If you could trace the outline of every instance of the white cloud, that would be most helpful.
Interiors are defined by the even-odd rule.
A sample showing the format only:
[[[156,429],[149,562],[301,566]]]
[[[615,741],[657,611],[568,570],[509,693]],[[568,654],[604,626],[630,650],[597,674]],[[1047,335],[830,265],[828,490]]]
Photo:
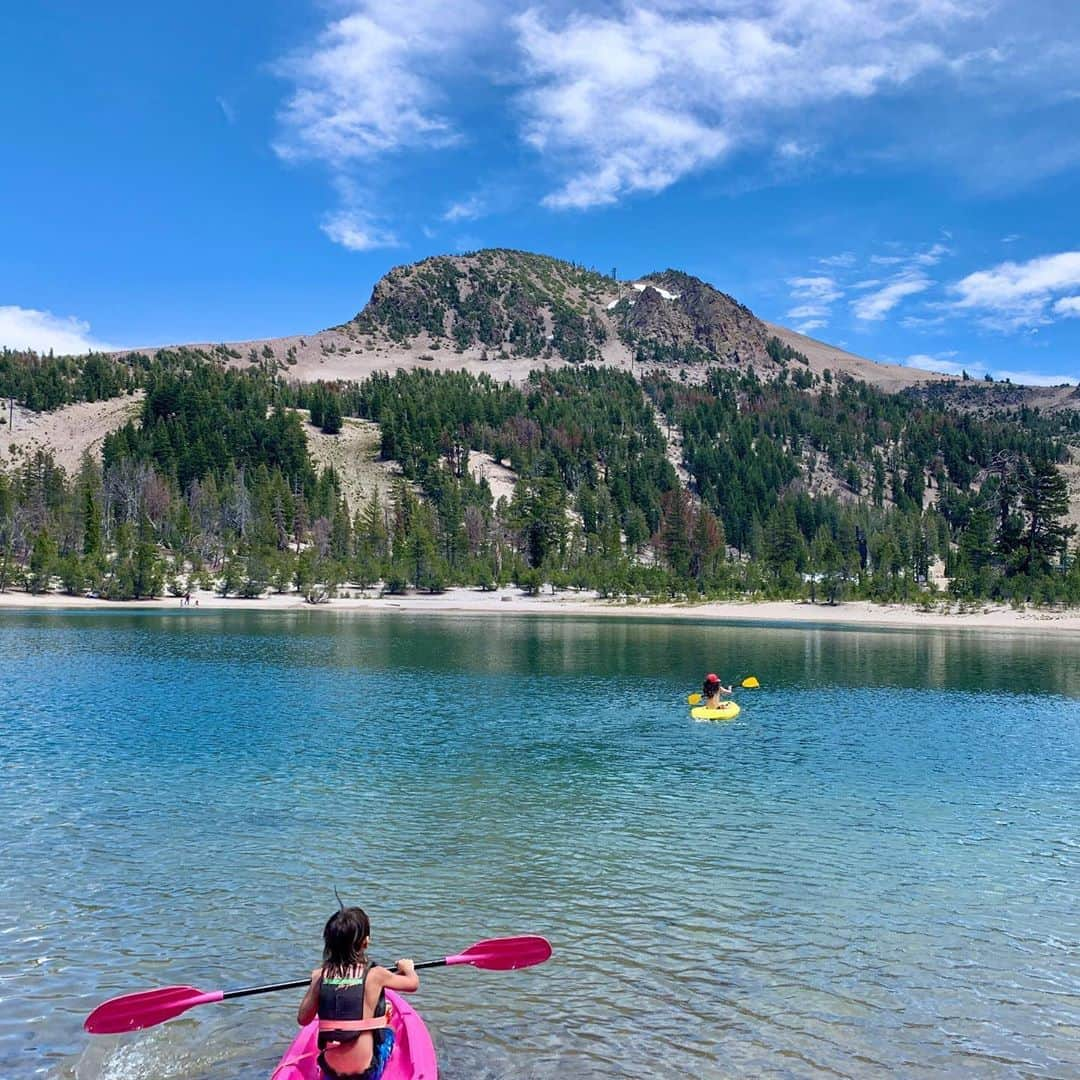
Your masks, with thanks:
[[[793,295],[802,298],[814,299],[826,303],[831,303],[843,295],[834,278],[824,275],[795,277],[788,279],[788,283],[792,288]]]
[[[886,267],[902,267],[907,270],[912,271],[936,265],[946,256],[953,253],[951,248],[944,244],[937,242],[927,247],[912,251],[899,251],[889,255],[872,255],[869,261],[873,264]],[[895,243],[888,246],[895,248],[901,246]]]
[[[377,227],[370,193],[362,204],[354,192],[354,175],[362,163],[369,192],[373,178],[372,165],[388,155],[416,149],[431,150],[456,144],[462,137],[448,111],[452,79],[461,74],[459,61],[468,44],[488,26],[493,9],[482,0],[462,0],[452,5],[436,0],[353,0],[347,6],[349,13],[327,25],[312,44],[297,50],[274,65],[275,73],[293,82],[293,90],[279,113],[279,133],[273,145],[280,158],[290,161],[316,161],[328,167],[335,187],[342,193],[342,207],[326,216],[320,228],[333,240],[356,252],[398,244],[393,232]]]
[[[96,351],[111,351],[118,347],[95,339],[90,333],[90,323],[73,316],[57,316],[48,311],[11,306],[0,306],[0,347],[5,346],[15,350],[31,350],[41,353],[47,353],[51,350],[58,355],[81,354]]]
[[[951,352],[943,355],[915,354],[910,355],[901,363],[905,366],[959,376],[965,370],[971,375],[981,376],[986,370],[982,365],[961,364],[948,358],[956,353]]]
[[[472,195],[467,198],[452,203],[442,216],[442,220],[449,222],[456,222],[474,220],[484,215],[487,211],[486,201],[480,195]]]
[[[954,310],[968,310],[978,313],[986,325],[993,328],[1013,330],[1041,325],[1052,321],[1051,314],[1074,315],[1071,302],[1076,296],[1063,296],[1051,309],[1050,305],[1058,293],[1074,293],[1080,286],[1080,251],[1067,251],[1022,262],[1009,261],[969,274],[950,288],[956,299],[952,306]]]
[[[969,15],[969,5],[945,0],[778,0],[765,4],[696,3],[692,0],[669,0],[646,7],[627,2],[613,13],[572,12],[562,18],[533,8],[513,19],[529,82],[521,95],[526,141],[570,174],[544,201],[549,207],[582,208],[612,203],[631,193],[660,191],[686,174],[715,162],[737,146],[769,137],[767,129],[806,119],[806,110],[844,100],[864,99],[907,83],[926,70],[945,67],[950,59],[938,43],[944,29]],[[781,152],[804,143],[781,131],[775,140]]]
[[[865,321],[880,321],[906,297],[920,293],[931,287],[931,280],[919,274],[907,274],[876,290],[865,294],[852,302],[852,309],[856,318]]]
[[[833,277],[825,275],[791,277],[787,282],[791,289],[792,299],[800,302],[786,312],[786,318],[796,321],[795,329],[802,333],[825,326],[831,313],[831,305],[842,296],[843,292]]]
[[[963,102],[997,107],[1019,77],[1033,91],[1016,115],[1048,98],[1062,102],[1063,82],[1075,70],[1073,51],[1048,48],[1048,36],[1068,37],[1059,16],[1017,16],[997,0],[630,0],[459,0],[323,0],[330,14],[318,35],[276,63],[273,70],[292,84],[281,106],[274,148],[285,161],[318,161],[334,175],[364,173],[363,184],[376,196],[388,177],[379,167],[389,155],[423,154],[502,133],[501,108],[541,159],[548,207],[564,209],[609,205],[636,193],[657,193],[688,175],[748,150],[760,155],[766,168],[794,175],[809,157],[844,168],[867,147],[863,118],[845,119],[861,101],[918,94],[933,77],[935,95],[967,94]],[[978,157],[950,127],[919,123],[916,138],[923,153],[950,158],[965,172]],[[911,153],[903,123],[883,129],[877,154]],[[1001,152],[1028,172],[1033,154],[1015,151],[1016,138],[1001,139]],[[920,265],[933,266],[945,251],[940,244],[913,257]],[[972,110],[957,106],[949,115],[968,117]]]
[[[973,379],[980,380],[988,374],[996,381],[1005,381],[1025,385],[1050,386],[1065,384],[1076,384],[1078,380],[1075,376],[1042,373],[1023,370],[992,369],[982,362],[960,362],[950,359],[958,354],[953,350],[934,355],[922,354],[914,354],[907,357],[902,363],[906,366],[942,373],[948,375],[959,377],[965,372]]]
[[[1053,307],[1054,313],[1067,317],[1080,317],[1080,296],[1069,296],[1057,300]]]
[[[297,51],[274,66],[276,72],[296,85],[279,116],[282,132],[273,147],[284,159],[318,159],[338,169],[348,163],[416,145],[444,145],[458,137],[452,121],[440,110],[445,96],[437,81],[447,58],[462,47],[475,28],[485,22],[483,5],[467,0],[450,6],[435,0],[368,0],[350,5],[355,10],[326,27],[312,46]]]
[[[359,210],[343,209],[327,215],[319,228],[333,241],[352,251],[365,251],[374,249],[398,246],[399,241],[392,232],[378,225],[369,215]]]
[[[817,259],[817,262],[821,265],[836,268],[849,268],[855,265],[856,261],[855,253],[850,251],[846,251],[838,254]]]
[[[236,121],[236,113],[234,108],[228,100],[218,95],[216,101],[220,108],[224,117],[229,125],[234,125]]]
[[[1064,384],[1077,385],[1078,381],[1076,375],[1051,374],[1021,370],[998,369],[993,372],[994,377],[1000,381],[1008,379],[1010,382],[1029,385],[1052,386]]]
[[[917,266],[932,266],[937,264],[944,257],[952,253],[952,249],[945,245],[940,243],[935,243],[928,248],[911,256],[911,263]]]
[[[862,321],[880,321],[906,298],[927,291],[935,284],[926,274],[926,269],[936,265],[954,251],[944,243],[936,242],[931,245],[913,250],[895,250],[901,246],[894,243],[889,245],[893,250],[892,254],[870,256],[869,262],[879,267],[890,269],[891,276],[870,278],[857,281],[851,288],[864,292],[863,295],[852,301],[851,306],[855,317]]]
[[[779,157],[791,161],[799,161],[813,156],[816,152],[816,146],[796,139],[788,139],[779,143],[776,149]]]

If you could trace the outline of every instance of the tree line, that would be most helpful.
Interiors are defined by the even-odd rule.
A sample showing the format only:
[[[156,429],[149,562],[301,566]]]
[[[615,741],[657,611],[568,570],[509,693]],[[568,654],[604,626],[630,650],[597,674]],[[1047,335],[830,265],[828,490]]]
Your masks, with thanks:
[[[231,595],[296,590],[318,600],[341,588],[439,591],[451,584],[595,589],[604,595],[917,599],[932,591],[936,567],[956,597],[1080,603],[1080,577],[1062,472],[1073,419],[1029,415],[983,418],[913,397],[886,394],[851,379],[828,380],[812,392],[792,383],[714,368],[700,386],[657,372],[639,381],[626,372],[584,365],[533,372],[520,387],[463,372],[401,371],[350,383],[289,383],[269,364],[229,370],[212,356],[181,349],[125,363],[145,392],[138,417],[106,438],[100,462],[87,459],[71,478],[43,451],[0,473],[0,588],[87,590],[118,599],[184,592],[194,583]],[[349,507],[334,470],[314,467],[298,408],[331,433],[355,415],[380,424],[382,457],[399,465],[400,478]],[[518,477],[512,496],[496,501],[469,461],[478,452],[508,465]],[[689,485],[679,479],[661,425],[680,432]],[[77,385],[90,358],[70,361],[67,378]]]

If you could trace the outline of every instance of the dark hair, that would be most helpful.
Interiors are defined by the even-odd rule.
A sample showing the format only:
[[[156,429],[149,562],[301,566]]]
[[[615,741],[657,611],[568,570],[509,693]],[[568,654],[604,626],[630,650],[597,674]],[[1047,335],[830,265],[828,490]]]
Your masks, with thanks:
[[[362,967],[366,961],[363,947],[370,934],[370,920],[360,907],[344,907],[328,919],[323,931],[324,945],[323,957],[324,967],[329,974],[341,975],[356,967]]]
[[[706,677],[703,684],[703,692],[708,695],[721,685],[720,680],[715,674],[710,673]]]

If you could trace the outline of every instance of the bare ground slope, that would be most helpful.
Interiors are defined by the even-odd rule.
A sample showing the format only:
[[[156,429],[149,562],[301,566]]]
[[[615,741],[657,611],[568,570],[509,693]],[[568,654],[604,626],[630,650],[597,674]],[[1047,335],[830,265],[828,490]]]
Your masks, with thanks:
[[[460,350],[422,334],[406,344],[336,328],[310,334],[230,343],[230,347],[241,353],[243,358],[230,360],[230,367],[243,368],[250,365],[249,354],[253,351],[260,355],[268,347],[280,364],[283,377],[303,382],[326,381],[360,381],[376,372],[419,369],[456,371],[463,369],[477,375],[484,373],[497,380],[521,384],[532,371],[567,366],[557,355],[547,359],[498,354],[497,350],[473,346]],[[819,375],[828,367],[834,374],[845,373],[888,391],[896,391],[920,384],[950,382],[949,376],[916,368],[880,363],[802,335],[776,324],[765,323],[770,332],[808,357],[811,369]],[[640,373],[642,366],[633,364],[631,350],[614,335],[600,347],[603,365]],[[194,343],[189,347],[210,351],[217,347],[212,343]],[[689,381],[696,381],[705,371],[689,370]]]
[[[9,465],[41,449],[51,451],[57,463],[70,474],[77,472],[82,455],[87,452],[98,458],[104,437],[136,417],[143,398],[141,392],[133,395],[96,402],[82,402],[44,413],[37,413],[15,406],[13,424],[0,426],[0,465]]]
[[[340,434],[328,436],[307,421],[308,413],[304,410],[296,410],[303,419],[311,457],[318,468],[332,466],[340,479],[342,491],[351,512],[355,513],[363,502],[367,501],[377,488],[382,499],[388,496],[394,480],[402,475],[398,463],[381,460],[379,456],[381,435],[379,425],[368,420],[345,418]]]
[[[948,382],[950,378],[942,374],[906,366],[881,363],[859,356],[776,324],[766,323],[767,328],[784,343],[801,352],[810,360],[811,370],[820,375],[826,368],[835,373],[842,372],[889,392],[895,392],[918,384]]]

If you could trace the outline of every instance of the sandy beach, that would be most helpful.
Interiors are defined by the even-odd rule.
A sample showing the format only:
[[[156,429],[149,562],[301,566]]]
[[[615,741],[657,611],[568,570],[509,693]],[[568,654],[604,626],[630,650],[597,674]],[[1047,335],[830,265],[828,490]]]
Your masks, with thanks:
[[[198,611],[213,610],[453,613],[467,615],[548,615],[637,617],[715,621],[723,623],[777,623],[851,627],[969,629],[1074,633],[1080,630],[1080,609],[1022,609],[986,604],[925,611],[912,605],[880,605],[858,600],[833,606],[790,601],[675,603],[604,601],[592,593],[563,592],[530,597],[511,587],[489,592],[455,587],[439,595],[382,596],[343,588],[341,596],[321,605],[310,605],[298,594],[271,594],[258,599],[224,598],[210,591],[193,591],[190,607],[174,596],[146,601],[113,602],[91,597],[75,597],[54,593],[36,596],[16,591],[0,593],[0,610],[98,609],[120,611],[137,609]]]

